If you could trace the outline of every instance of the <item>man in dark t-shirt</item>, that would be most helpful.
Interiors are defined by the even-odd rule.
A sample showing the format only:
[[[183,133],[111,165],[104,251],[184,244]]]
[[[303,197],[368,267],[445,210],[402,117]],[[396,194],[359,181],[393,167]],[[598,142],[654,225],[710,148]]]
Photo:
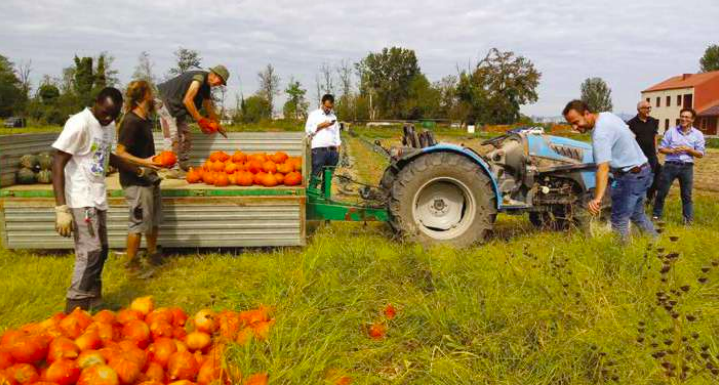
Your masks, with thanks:
[[[657,152],[658,130],[659,124],[658,120],[650,116],[651,106],[647,101],[638,102],[637,108],[638,114],[626,123],[634,134],[639,145],[645,156],[646,156],[654,174],[653,182],[647,192],[647,202],[651,202],[656,193],[661,169],[661,165],[658,159]]]
[[[219,65],[205,71],[199,70],[189,71],[158,85],[159,98],[157,112],[161,119],[165,150],[171,150],[178,155],[179,163],[179,168],[185,171],[189,168],[191,141],[187,119],[192,118],[197,122],[204,133],[211,134],[218,132],[226,137],[225,131],[219,124],[219,118],[214,109],[211,94],[211,88],[225,85],[229,77],[229,72],[225,66]],[[182,178],[183,176],[179,169],[168,176]],[[203,117],[199,112],[203,107],[209,117]]]
[[[148,116],[155,110],[155,103],[151,86],[146,81],[134,81],[128,85],[126,98],[127,102],[127,111],[120,124],[117,151],[117,155],[125,160],[143,167],[141,173],[132,173],[120,171],[120,180],[129,209],[129,221],[127,243],[127,260],[125,267],[129,273],[134,273],[140,269],[141,265],[137,256],[143,233],[146,238],[148,259],[151,264],[156,265],[160,263],[160,257],[157,246],[158,230],[162,220],[162,204],[160,188],[160,179],[155,171],[159,165],[153,161],[155,149],[152,131],[152,123]]]

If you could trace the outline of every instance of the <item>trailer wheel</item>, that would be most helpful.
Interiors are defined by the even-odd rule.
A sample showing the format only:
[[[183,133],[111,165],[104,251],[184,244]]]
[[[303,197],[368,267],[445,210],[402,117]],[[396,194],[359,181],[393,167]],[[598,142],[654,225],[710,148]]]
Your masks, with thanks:
[[[403,237],[427,245],[434,243],[445,243],[460,247],[466,247],[478,242],[484,241],[491,232],[496,214],[496,199],[490,179],[478,165],[459,154],[440,152],[420,156],[407,165],[398,173],[390,190],[389,209],[391,226]]]

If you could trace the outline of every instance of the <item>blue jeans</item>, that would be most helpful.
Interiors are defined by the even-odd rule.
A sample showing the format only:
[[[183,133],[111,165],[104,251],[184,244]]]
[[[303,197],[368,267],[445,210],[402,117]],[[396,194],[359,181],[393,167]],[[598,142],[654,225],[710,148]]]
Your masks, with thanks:
[[[339,159],[339,152],[335,149],[327,147],[322,148],[318,148],[312,149],[312,155],[311,159],[312,167],[312,175],[319,177],[321,181],[323,175],[323,171],[325,167],[334,167],[338,165]]]
[[[629,221],[633,222],[640,230],[655,237],[657,233],[652,223],[647,217],[644,210],[644,203],[647,191],[653,182],[653,174],[650,167],[645,167],[638,173],[627,173],[615,175],[614,182],[611,188],[611,197],[612,201],[611,214],[611,222],[613,230],[617,232],[625,242],[629,240]]]
[[[663,167],[658,190],[654,206],[653,215],[661,218],[663,211],[666,197],[675,179],[679,179],[680,192],[682,203],[683,218],[685,223],[691,223],[693,220],[693,206],[692,197],[693,175],[693,163],[684,163],[666,162]]]

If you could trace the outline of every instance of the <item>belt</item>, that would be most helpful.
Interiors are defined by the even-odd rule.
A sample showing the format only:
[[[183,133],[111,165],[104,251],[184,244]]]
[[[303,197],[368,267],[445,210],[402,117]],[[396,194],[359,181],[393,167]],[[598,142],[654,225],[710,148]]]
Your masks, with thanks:
[[[612,173],[619,175],[624,175],[630,173],[636,174],[641,172],[644,168],[648,167],[649,165],[648,163],[644,163],[644,164],[630,168],[629,170],[624,171],[620,169],[616,169],[612,170]]]
[[[689,162],[675,161],[666,161],[665,164],[671,164],[683,166],[686,165],[693,165],[693,162]]]
[[[314,151],[316,150],[321,151],[328,151],[335,152],[337,151],[337,147],[335,146],[330,146],[326,147],[321,147],[311,149]]]

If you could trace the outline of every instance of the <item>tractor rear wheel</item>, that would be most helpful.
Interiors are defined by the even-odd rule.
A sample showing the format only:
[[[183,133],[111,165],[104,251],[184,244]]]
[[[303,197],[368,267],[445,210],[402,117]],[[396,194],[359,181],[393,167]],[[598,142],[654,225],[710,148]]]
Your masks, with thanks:
[[[397,175],[390,190],[389,209],[391,226],[403,237],[422,244],[445,243],[460,247],[466,247],[485,240],[492,230],[496,213],[496,199],[490,178],[484,172],[479,165],[460,154],[441,152],[420,156],[404,167]]]

